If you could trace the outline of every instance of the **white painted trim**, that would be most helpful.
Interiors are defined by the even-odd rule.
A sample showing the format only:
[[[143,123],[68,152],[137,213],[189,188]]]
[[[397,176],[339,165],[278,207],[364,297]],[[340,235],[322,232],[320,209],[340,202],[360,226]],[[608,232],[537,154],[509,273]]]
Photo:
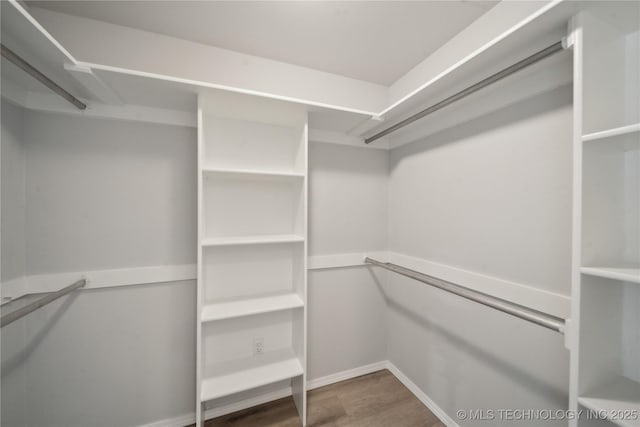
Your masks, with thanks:
[[[387,369],[388,361],[385,360],[352,369],[347,370],[310,380],[307,383],[307,390],[311,390],[315,389],[339,382],[365,375],[382,370]]]
[[[415,397],[419,400],[435,415],[448,427],[459,427],[458,423],[456,422],[441,408],[430,398],[413,382],[398,368],[391,362],[387,360],[386,365],[387,369],[408,389],[413,393]]]
[[[354,146],[360,148],[364,148],[388,150],[389,149],[389,145],[387,141],[381,141],[380,143],[373,145],[364,143],[364,139],[361,137],[339,132],[316,129],[309,129],[309,142],[316,143],[327,143],[351,146]]]
[[[84,289],[92,289],[110,287],[179,281],[194,280],[196,275],[196,264],[186,265],[156,266],[106,270],[70,272],[34,275],[26,277],[26,293],[50,292],[57,290],[81,278],[85,278],[89,281]]]
[[[388,252],[369,252],[367,253],[354,253],[334,254],[310,256],[308,260],[308,269],[313,270],[337,268],[360,266],[365,266],[364,259],[365,257],[369,256],[373,258],[384,259],[388,258]]]
[[[195,423],[195,414],[187,414],[176,417],[164,419],[149,423],[140,425],[136,427],[182,427],[190,425]]]
[[[388,252],[388,258],[378,258],[378,260],[394,263],[404,267],[467,287],[487,294],[566,319],[570,317],[570,311],[571,297],[531,286],[446,265],[393,252]]]

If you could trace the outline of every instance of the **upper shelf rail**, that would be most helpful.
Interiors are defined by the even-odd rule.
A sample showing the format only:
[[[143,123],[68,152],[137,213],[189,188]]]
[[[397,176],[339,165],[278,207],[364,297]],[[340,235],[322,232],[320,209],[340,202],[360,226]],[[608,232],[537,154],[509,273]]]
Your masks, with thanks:
[[[564,45],[563,41],[559,41],[510,66],[488,77],[421,111],[365,139],[364,143],[368,144],[410,124],[424,117],[472,94],[484,88],[548,57],[564,49]]]
[[[391,263],[385,263],[366,257],[365,263],[371,264],[419,281],[492,308],[555,331],[564,334],[565,330],[565,320],[561,318],[518,304],[486,294],[413,270]]]
[[[86,279],[80,279],[72,284],[57,291],[46,295],[14,311],[4,314],[0,318],[0,328],[5,326],[48,304],[66,295],[75,290],[85,286],[87,282]]]
[[[84,111],[87,107],[86,104],[81,101],[56,83],[3,44],[1,44],[1,52],[2,56],[30,75],[60,96],[79,109]]]

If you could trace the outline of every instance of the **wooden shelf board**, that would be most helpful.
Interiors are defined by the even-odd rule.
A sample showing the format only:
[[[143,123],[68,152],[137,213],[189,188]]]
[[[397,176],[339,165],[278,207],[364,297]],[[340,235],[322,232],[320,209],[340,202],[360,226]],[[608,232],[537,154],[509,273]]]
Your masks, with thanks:
[[[246,169],[223,168],[205,168],[202,173],[206,175],[215,174],[233,176],[240,176],[262,178],[271,178],[294,179],[302,179],[305,175],[301,173],[289,171],[256,170]]]
[[[640,383],[624,377],[619,377],[612,382],[602,387],[596,388],[591,392],[578,398],[579,403],[589,409],[599,411],[603,411],[613,417],[609,420],[616,424],[627,427],[632,426],[640,426],[640,419],[614,419],[613,415],[617,414],[620,411],[635,411],[636,414],[640,412]]]
[[[290,294],[276,295],[259,298],[245,299],[209,304],[205,305],[202,310],[201,319],[202,322],[207,322],[272,312],[303,307],[304,303],[298,294],[292,293]]]
[[[233,236],[227,237],[223,237],[207,238],[202,241],[202,246],[220,246],[243,245],[268,244],[279,243],[286,243],[303,242],[305,237],[293,234],[283,234],[281,235],[266,235],[244,236],[237,237]]]
[[[586,134],[582,136],[582,141],[591,141],[610,137],[623,135],[630,134],[636,132],[640,132],[640,123],[636,123],[630,125],[614,128],[592,133]]]
[[[302,365],[291,349],[287,349],[267,353],[247,359],[221,363],[214,367],[216,374],[205,376],[201,387],[200,400],[204,402],[210,400],[237,393],[292,378],[304,374]]]
[[[640,268],[619,268],[597,267],[583,267],[579,270],[584,274],[611,279],[624,281],[636,283],[640,283]]]

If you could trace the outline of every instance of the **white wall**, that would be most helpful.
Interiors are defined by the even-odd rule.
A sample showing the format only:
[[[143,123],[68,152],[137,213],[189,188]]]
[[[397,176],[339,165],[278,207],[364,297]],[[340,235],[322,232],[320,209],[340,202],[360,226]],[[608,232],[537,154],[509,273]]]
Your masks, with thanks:
[[[571,149],[571,87],[563,87],[534,96],[392,151],[390,161],[389,204],[389,247],[392,251],[565,295],[570,293]],[[453,419],[458,409],[487,409],[528,408],[567,409],[568,355],[561,335],[396,275],[389,275],[384,287],[389,302],[388,319],[388,358]],[[492,100],[486,95],[475,100],[480,108]],[[479,421],[458,420],[459,424],[482,425]],[[499,421],[493,420],[483,424],[494,425]]]
[[[2,100],[1,111],[1,144],[0,148],[1,166],[1,230],[1,251],[0,275],[2,283],[19,280],[25,275],[25,210],[26,206],[25,189],[25,180],[26,160],[23,133],[24,127],[24,110]],[[1,382],[0,424],[8,427],[25,425],[26,407],[26,387],[27,383],[26,370],[22,352],[25,345],[25,324],[19,321],[2,329],[0,333],[1,375]]]
[[[162,126],[132,122],[102,120],[34,112],[28,112],[25,136],[28,147],[27,176],[27,271],[31,274],[194,263],[195,258],[196,222],[195,196],[196,168],[195,129],[173,126]]]
[[[35,427],[92,427],[135,426],[194,412],[195,392],[195,282],[188,281],[83,291],[76,296],[50,305],[33,313],[28,319],[27,352],[28,362],[28,425]]]
[[[24,113],[22,109],[7,102],[3,98],[1,109],[2,118],[1,149],[1,208],[1,230],[2,234],[1,247],[1,283],[24,276],[26,268],[26,255],[25,222],[26,198],[25,190],[26,186],[26,159],[24,137]]]
[[[384,151],[342,145],[311,142],[309,153],[309,170],[310,174],[309,193],[309,252],[311,256],[331,254],[387,250],[387,205],[388,153]]]
[[[309,154],[310,169],[309,198],[309,256],[346,253],[361,253],[384,250],[386,246],[388,153],[384,151],[322,143],[311,143]],[[386,360],[386,319],[384,315],[386,304],[379,283],[366,267],[352,267],[323,270],[310,270],[308,282],[308,376],[310,380],[381,361]]]
[[[196,129],[94,119],[27,111],[24,115],[24,139],[26,150],[26,212],[27,270],[29,274],[195,263],[196,209]],[[18,386],[4,380],[18,364],[24,369],[26,395],[17,401],[28,408],[24,426],[136,426],[194,411],[195,281],[177,282],[88,290],[39,310],[3,330],[3,399],[16,393]],[[5,354],[20,354],[5,364]],[[3,413],[3,425],[12,425],[11,419]],[[10,332],[14,341],[4,340]]]

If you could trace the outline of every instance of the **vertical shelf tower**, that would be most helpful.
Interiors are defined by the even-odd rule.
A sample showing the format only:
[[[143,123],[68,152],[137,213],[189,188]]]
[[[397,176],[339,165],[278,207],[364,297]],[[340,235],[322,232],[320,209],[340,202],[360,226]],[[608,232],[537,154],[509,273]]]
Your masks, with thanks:
[[[607,425],[640,426],[640,254],[640,2],[595,2],[578,15],[573,23],[574,57],[574,220],[572,292],[573,296],[572,317],[576,334],[571,353],[571,409],[584,411],[582,417],[571,422],[573,426],[592,426]]]
[[[307,112],[298,105],[245,95],[226,93],[211,93],[198,97],[198,202],[197,371],[197,425],[202,425],[205,417],[205,402],[214,407],[224,399],[241,399],[249,395],[254,397],[270,385],[290,386],[302,425],[306,425],[306,384],[307,180]]]

